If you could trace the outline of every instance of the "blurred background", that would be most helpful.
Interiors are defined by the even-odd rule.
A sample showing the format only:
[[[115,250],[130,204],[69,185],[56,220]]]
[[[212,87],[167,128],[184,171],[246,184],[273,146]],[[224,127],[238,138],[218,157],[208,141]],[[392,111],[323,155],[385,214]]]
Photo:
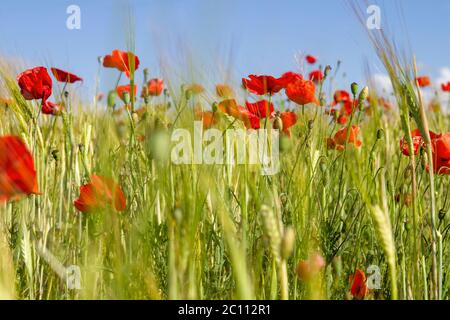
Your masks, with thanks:
[[[92,94],[98,66],[97,57],[110,53],[113,49],[134,50],[141,60],[141,72],[144,66],[149,68],[151,77],[178,77],[184,81],[199,81],[206,87],[218,82],[239,83],[241,78],[251,73],[271,74],[278,76],[287,70],[304,71],[301,57],[307,53],[319,57],[319,65],[336,65],[337,60],[342,61],[342,72],[337,80],[340,86],[348,86],[353,81],[366,82],[367,66],[379,87],[388,86],[388,81],[374,53],[364,29],[357,20],[348,2],[341,0],[323,0],[319,1],[293,0],[270,1],[266,0],[128,0],[95,0],[49,0],[45,1],[17,0],[0,3],[0,54],[21,66],[28,67],[38,65],[53,66],[70,71],[84,78],[84,82],[78,90],[84,94]],[[431,77],[436,88],[444,81],[450,81],[450,43],[447,38],[450,27],[450,0],[389,0],[373,2],[381,7],[381,26],[383,30],[394,36],[403,48],[414,52],[419,63],[420,73]],[[70,5],[78,5],[81,11],[81,30],[69,30],[66,25],[69,14],[65,12]],[[112,87],[117,79],[117,71],[101,69],[102,91]]]

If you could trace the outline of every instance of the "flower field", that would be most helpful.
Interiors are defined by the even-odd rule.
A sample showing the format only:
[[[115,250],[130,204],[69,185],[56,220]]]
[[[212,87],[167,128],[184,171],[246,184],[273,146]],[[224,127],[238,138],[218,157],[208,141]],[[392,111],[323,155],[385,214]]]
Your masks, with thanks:
[[[406,60],[400,59],[393,41],[382,34],[368,37],[392,84],[392,92],[384,92],[367,83],[336,83],[335,79],[345,71],[339,62],[322,61],[314,54],[301,54],[298,66],[279,74],[240,74],[238,85],[228,82],[210,84],[184,81],[175,83],[153,73],[144,58],[131,47],[99,53],[97,83],[102,82],[101,72],[113,70],[116,84],[103,93],[98,90],[84,103],[76,94],[84,76],[51,64],[22,66],[0,59],[0,299],[331,299],[335,300],[450,299],[450,82],[441,82],[420,72],[412,52]],[[257,145],[256,158],[251,161],[253,147]]]

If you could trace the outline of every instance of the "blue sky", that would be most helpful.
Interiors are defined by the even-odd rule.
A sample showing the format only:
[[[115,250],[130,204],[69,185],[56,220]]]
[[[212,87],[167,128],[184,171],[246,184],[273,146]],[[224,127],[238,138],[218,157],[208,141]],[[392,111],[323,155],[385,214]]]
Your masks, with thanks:
[[[339,80],[343,85],[355,81],[364,82],[364,65],[367,60],[375,73],[384,73],[373,53],[367,37],[344,0],[280,0],[276,1],[256,0],[132,0],[128,1],[94,0],[48,0],[44,1],[24,0],[2,1],[0,5],[0,53],[9,57],[22,57],[26,67],[38,65],[54,66],[74,72],[85,79],[81,89],[87,93],[92,88],[97,68],[97,57],[106,54],[115,48],[126,49],[131,28],[135,30],[135,49],[141,60],[142,66],[148,67],[152,76],[176,75],[188,80],[195,73],[197,81],[205,81],[206,85],[231,79],[235,82],[250,73],[264,73],[278,75],[288,70],[298,70],[295,53],[311,53],[319,57],[321,63],[334,65],[338,59],[342,61],[342,69],[347,76]],[[379,4],[382,9],[382,28],[388,29],[400,40],[409,40],[420,64],[421,72],[440,79],[450,76],[450,70],[442,69],[450,64],[450,42],[447,37],[450,27],[450,0],[394,0],[368,1]],[[67,30],[66,25],[66,8],[73,3],[81,8],[81,30]],[[117,74],[112,70],[102,70],[102,90],[114,85]],[[407,34],[399,22],[398,7],[402,8]],[[130,23],[131,11],[134,17],[134,23]]]

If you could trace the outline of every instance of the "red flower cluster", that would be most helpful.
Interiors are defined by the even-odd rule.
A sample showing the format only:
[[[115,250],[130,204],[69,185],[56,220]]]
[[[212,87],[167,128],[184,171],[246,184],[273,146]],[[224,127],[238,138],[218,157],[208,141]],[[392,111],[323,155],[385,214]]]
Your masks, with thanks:
[[[248,78],[243,78],[242,81],[243,87],[252,93],[259,95],[265,95],[267,94],[272,95],[277,93],[285,87],[282,78],[276,78],[272,76],[266,75],[249,75]]]
[[[47,100],[52,95],[52,81],[46,68],[44,67],[34,67],[36,68],[28,69],[17,76],[17,80],[23,97],[27,100],[37,100],[41,99],[41,109],[44,114],[55,115],[59,115],[63,108],[61,106]],[[83,80],[81,78],[71,73],[55,68],[51,68],[53,74],[58,81],[65,83],[72,83]]]
[[[429,130],[431,140],[433,157],[433,166],[435,174],[450,175],[450,133],[441,134],[437,134]],[[411,132],[413,143],[413,151],[416,156],[421,148],[424,147],[424,141],[418,128]],[[410,156],[411,154],[405,136],[400,141],[400,148],[402,153],[406,156]]]
[[[327,141],[327,145],[329,149],[335,149],[340,151],[344,151],[346,143],[356,145],[354,146],[359,147],[363,144],[362,143],[359,139],[358,141],[358,136],[360,129],[358,126],[354,125],[351,126],[349,134],[346,126],[337,131],[334,137],[335,138],[328,138]],[[347,138],[347,134],[348,136],[348,141]]]
[[[416,80],[419,86],[422,87],[426,87],[430,86],[431,82],[429,77],[427,76],[419,76],[421,77],[417,77]]]
[[[3,202],[18,199],[23,195],[34,194],[39,194],[38,187],[33,159],[31,154],[22,140],[15,136],[4,136],[0,138],[0,203]]]
[[[274,106],[266,100],[263,100],[253,103],[246,101],[246,107],[239,106],[235,99],[228,99],[219,103],[218,108],[220,111],[242,121],[247,129],[260,129],[260,121],[264,119],[269,119],[273,121],[273,126],[276,130],[281,128],[282,132],[290,136],[289,129],[291,127],[297,122],[297,117],[295,113],[290,111],[274,114]],[[282,124],[278,124],[280,120]]]
[[[319,104],[315,96],[315,86],[313,81],[309,80],[304,80],[302,75],[292,72],[287,72],[279,78],[265,75],[261,76],[251,75],[247,78],[242,79],[243,87],[252,93],[259,95],[263,95],[267,94],[272,95],[279,92],[280,90],[284,89],[287,96],[290,100],[300,105],[305,105],[311,103]],[[318,77],[323,79],[323,75],[316,75],[312,78]]]

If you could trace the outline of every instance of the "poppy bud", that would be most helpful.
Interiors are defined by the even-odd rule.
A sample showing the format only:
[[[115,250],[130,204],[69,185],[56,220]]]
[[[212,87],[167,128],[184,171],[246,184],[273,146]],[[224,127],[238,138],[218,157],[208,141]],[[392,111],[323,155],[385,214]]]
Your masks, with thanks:
[[[356,96],[358,92],[358,84],[355,82],[354,81],[351,85],[351,91],[354,97],[355,96]]]
[[[282,239],[281,246],[281,255],[282,259],[288,259],[292,252],[294,248],[295,240],[295,233],[292,227],[288,227],[285,231],[285,232]]]
[[[107,103],[108,107],[109,107],[113,108],[115,105],[115,103],[117,95],[116,91],[113,90],[108,93]]]
[[[218,108],[218,106],[216,102],[215,101],[212,105],[212,110],[213,112],[217,112]]]
[[[439,212],[438,216],[440,220],[443,220],[445,218],[446,212],[443,208],[439,210]]]
[[[313,129],[314,121],[313,120],[309,120],[308,123],[308,129],[311,130]]]
[[[322,107],[326,105],[326,99],[324,94],[322,93],[319,98],[319,103],[321,107],[322,105]]]
[[[123,93],[123,100],[125,104],[129,104],[130,102],[130,93],[126,91],[124,92]]]
[[[192,91],[191,90],[188,90],[185,92],[185,96],[187,100],[191,100],[190,99],[192,96]]]
[[[367,98],[369,95],[369,89],[366,85],[361,91],[358,98],[359,103],[363,103]]]
[[[64,91],[64,97],[67,98],[69,97],[69,92],[68,91]]]
[[[276,113],[275,118],[273,124],[273,128],[276,129],[280,130],[281,132],[283,129],[283,123],[281,118],[278,113],[277,115]]]
[[[379,140],[383,138],[384,132],[382,129],[378,129],[377,132],[377,140]]]
[[[324,74],[325,78],[328,76],[332,69],[330,65],[327,65],[324,70]]]

